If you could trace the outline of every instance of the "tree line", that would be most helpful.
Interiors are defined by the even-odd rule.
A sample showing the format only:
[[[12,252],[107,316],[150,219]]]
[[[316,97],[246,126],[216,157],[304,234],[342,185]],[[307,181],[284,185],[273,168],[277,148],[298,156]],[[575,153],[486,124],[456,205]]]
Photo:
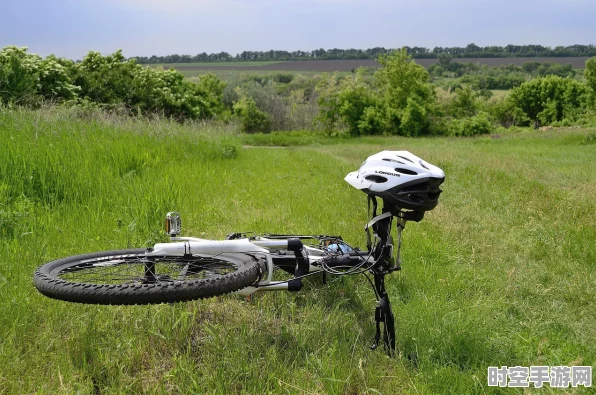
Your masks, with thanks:
[[[154,55],[149,57],[139,56],[133,57],[141,64],[176,63],[211,62],[267,61],[321,60],[347,60],[376,59],[381,55],[385,55],[396,50],[382,47],[376,47],[367,49],[318,49],[310,51],[299,50],[295,51],[273,50],[265,51],[244,51],[234,56],[226,52],[212,53],[208,54],[204,52],[194,55],[182,54],[184,55],[175,54],[163,56]],[[456,58],[515,57],[588,57],[596,56],[596,45],[576,45],[551,47],[539,45],[521,45],[491,46],[481,47],[471,43],[464,47],[435,47],[431,49],[423,47],[404,47],[409,56],[416,58],[436,58],[444,53]]]

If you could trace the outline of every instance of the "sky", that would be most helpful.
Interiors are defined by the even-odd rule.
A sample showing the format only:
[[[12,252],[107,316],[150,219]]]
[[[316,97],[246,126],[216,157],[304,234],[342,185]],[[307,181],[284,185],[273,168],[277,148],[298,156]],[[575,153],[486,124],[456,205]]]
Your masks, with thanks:
[[[596,44],[596,1],[590,0],[289,0],[0,0],[0,48],[7,45],[26,46],[30,52],[45,56],[52,54],[73,59],[81,59],[90,49],[107,55],[121,48],[126,57],[177,54],[211,53],[224,51],[234,55],[243,51],[285,50],[289,51],[340,48],[366,49],[375,47],[396,48],[403,46],[442,47],[465,46],[471,43],[481,46],[495,46],[536,44],[550,46],[581,44]]]

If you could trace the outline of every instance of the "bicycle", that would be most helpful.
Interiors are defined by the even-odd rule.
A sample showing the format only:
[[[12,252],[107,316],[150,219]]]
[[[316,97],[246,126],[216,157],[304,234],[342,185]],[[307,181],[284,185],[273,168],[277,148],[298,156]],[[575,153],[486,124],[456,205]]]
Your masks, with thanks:
[[[165,229],[171,242],[157,244],[149,248],[99,252],[67,257],[49,262],[39,267],[34,274],[34,284],[41,293],[51,298],[78,303],[124,305],[181,302],[233,293],[247,295],[260,291],[301,291],[304,277],[321,274],[325,284],[327,274],[336,275],[364,274],[372,286],[377,302],[375,309],[376,331],[372,349],[378,348],[383,324],[383,341],[390,355],[395,351],[395,335],[394,316],[385,286],[385,276],[401,269],[401,257],[402,233],[407,221],[419,222],[427,211],[432,210],[437,204],[445,176],[441,169],[406,151],[383,151],[368,158],[357,171],[346,175],[345,180],[368,195],[369,214],[372,206],[372,219],[366,224],[367,247],[365,251],[349,245],[340,236],[318,235],[298,235],[231,233],[223,240],[212,240],[181,236],[181,221],[179,213],[171,212],[166,215]],[[277,267],[288,274],[289,279],[273,281],[273,272]],[[398,244],[394,245],[391,229],[395,219]],[[383,206],[379,215],[377,197],[383,200]]]

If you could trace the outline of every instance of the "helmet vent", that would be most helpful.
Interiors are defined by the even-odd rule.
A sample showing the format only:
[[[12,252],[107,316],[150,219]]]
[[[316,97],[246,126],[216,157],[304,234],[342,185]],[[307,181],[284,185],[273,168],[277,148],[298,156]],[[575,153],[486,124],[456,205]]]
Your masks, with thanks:
[[[404,164],[406,163],[393,159],[384,158],[383,161],[393,162],[396,163],[400,164]]]
[[[420,164],[424,169],[429,170],[429,168],[425,165],[423,161],[420,161]]]
[[[387,182],[387,178],[377,175],[370,175],[364,178],[368,181],[370,181],[376,183],[383,183]]]
[[[414,163],[413,161],[407,158],[402,156],[397,156],[400,158],[412,163]]]
[[[411,175],[417,175],[418,173],[414,171],[408,169],[402,168],[395,168],[395,171],[402,174]]]

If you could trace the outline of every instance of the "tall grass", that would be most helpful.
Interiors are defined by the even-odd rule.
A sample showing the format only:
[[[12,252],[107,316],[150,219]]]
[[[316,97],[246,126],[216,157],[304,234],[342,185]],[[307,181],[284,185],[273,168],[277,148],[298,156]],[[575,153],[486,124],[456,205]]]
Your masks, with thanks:
[[[479,139],[438,139],[372,138],[279,149],[240,149],[240,139],[221,130],[164,122],[107,118],[53,110],[42,112],[2,112],[0,120],[0,392],[11,393],[270,393],[487,393],[487,366],[594,365],[596,350],[592,340],[596,335],[594,262],[596,257],[595,144],[583,144],[592,130],[558,130]],[[368,350],[374,333],[372,290],[364,278],[332,278],[325,287],[317,277],[308,281],[303,292],[258,294],[250,301],[234,296],[170,305],[124,307],[79,305],[51,300],[38,294],[30,282],[35,267],[51,259],[84,252],[147,245],[164,237],[160,231],[165,212],[174,209],[181,212],[187,234],[217,238],[233,231],[338,233],[355,245],[365,245],[362,226],[367,220],[365,197],[341,180],[370,154],[384,149],[407,149],[442,167],[448,175],[440,205],[419,224],[408,224],[404,233],[403,270],[387,279],[396,317],[399,358],[389,359],[383,352]]]

